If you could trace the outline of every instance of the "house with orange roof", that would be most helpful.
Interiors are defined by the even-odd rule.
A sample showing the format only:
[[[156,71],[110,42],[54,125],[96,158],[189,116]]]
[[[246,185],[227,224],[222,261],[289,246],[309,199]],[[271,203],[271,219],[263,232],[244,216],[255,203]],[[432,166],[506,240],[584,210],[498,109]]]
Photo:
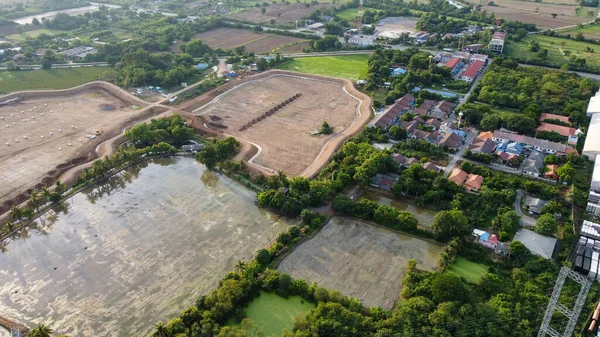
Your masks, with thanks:
[[[482,176],[474,174],[469,174],[459,168],[455,168],[452,172],[448,179],[454,182],[459,185],[463,186],[469,191],[475,191],[480,189],[484,181],[484,179]]]
[[[574,136],[576,130],[573,128],[565,126],[553,124],[542,122],[540,126],[537,128],[537,132],[544,131],[551,132],[555,132],[565,137]]]
[[[459,185],[462,185],[469,175],[464,171],[458,168],[455,168],[451,173],[449,177],[448,176],[448,180],[452,181]]]
[[[544,177],[549,179],[558,180],[559,178],[557,171],[558,166],[555,164],[549,164],[545,166],[547,167],[546,168],[544,173]]]

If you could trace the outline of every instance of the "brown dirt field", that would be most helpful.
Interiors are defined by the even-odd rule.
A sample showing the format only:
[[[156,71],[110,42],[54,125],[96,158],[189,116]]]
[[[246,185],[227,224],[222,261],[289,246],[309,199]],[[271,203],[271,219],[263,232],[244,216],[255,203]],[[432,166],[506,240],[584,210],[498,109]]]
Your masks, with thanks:
[[[290,175],[314,176],[329,160],[331,156],[346,138],[360,131],[370,117],[370,99],[354,89],[350,81],[279,71],[271,71],[239,81],[233,81],[186,104],[180,109],[209,118],[212,114],[221,117],[221,122],[227,129],[215,129],[225,135],[231,135],[244,142],[255,144],[259,152],[248,162],[270,173],[280,169]],[[263,120],[243,131],[239,131],[240,127],[297,93],[303,94],[300,98]],[[336,129],[332,136],[310,136],[311,132],[319,129],[321,123],[325,120]],[[360,116],[357,112],[361,99]],[[348,91],[355,97],[349,96]]]
[[[298,42],[301,43],[302,39],[294,37],[279,35],[273,35],[267,38],[255,41],[245,45],[245,50],[250,52],[261,53],[265,53],[270,52],[280,46],[283,46]]]
[[[495,13],[497,18],[501,18],[535,24],[541,29],[555,28],[574,25],[590,21],[590,18],[577,16],[575,12],[576,5],[565,5],[546,3],[531,2],[515,0],[500,0],[494,2],[499,6],[489,6],[485,5],[481,8],[486,11]],[[555,13],[559,16],[552,18],[551,13]],[[491,0],[487,0],[482,3],[486,4]],[[479,4],[479,2],[473,1],[470,3]]]
[[[0,201],[13,198],[20,192],[32,187],[41,180],[47,172],[68,161],[94,140],[86,136],[95,134],[97,129],[109,130],[117,128],[127,120],[139,114],[139,108],[135,109],[104,91],[94,90],[63,97],[32,98],[17,103],[0,107],[0,114],[2,118],[2,145],[0,152],[0,169],[3,173],[0,186]],[[111,105],[114,111],[105,111],[101,108],[105,105]]]
[[[266,13],[262,15],[260,8],[251,8],[229,16],[235,19],[251,21],[255,23],[269,22],[273,19],[276,24],[295,24],[295,20],[300,20],[304,17],[308,16],[318,9],[325,9],[334,5],[326,4],[312,5],[308,8],[302,3],[296,3],[288,5],[279,3],[277,4],[272,4],[266,7]],[[281,16],[277,16],[280,12]]]

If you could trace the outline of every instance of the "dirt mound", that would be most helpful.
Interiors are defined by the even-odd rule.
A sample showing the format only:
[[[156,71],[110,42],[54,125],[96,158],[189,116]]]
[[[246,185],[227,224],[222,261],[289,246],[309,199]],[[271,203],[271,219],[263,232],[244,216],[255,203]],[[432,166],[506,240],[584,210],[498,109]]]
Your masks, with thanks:
[[[214,115],[210,115],[209,118],[213,121],[221,121],[222,119],[221,117]]]

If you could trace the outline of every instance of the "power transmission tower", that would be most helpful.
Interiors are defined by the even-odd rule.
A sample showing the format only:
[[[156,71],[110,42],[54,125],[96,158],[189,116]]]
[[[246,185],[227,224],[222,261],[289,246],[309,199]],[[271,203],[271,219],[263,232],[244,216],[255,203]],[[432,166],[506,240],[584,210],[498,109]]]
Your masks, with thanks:
[[[554,287],[552,295],[549,303],[541,326],[537,337],[553,336],[551,337],[571,337],[574,330],[581,311],[583,307],[592,283],[584,276],[566,267],[562,267]],[[559,298],[560,296],[567,277],[581,285],[581,287],[574,306],[571,310],[559,302]],[[554,328],[550,327],[550,323],[555,312],[558,311],[569,319],[568,324],[567,324],[563,333],[558,332]]]
[[[357,27],[359,35],[361,32],[362,34],[363,18],[363,13],[364,15],[363,6],[363,0],[360,0],[359,5],[359,7],[357,15]]]

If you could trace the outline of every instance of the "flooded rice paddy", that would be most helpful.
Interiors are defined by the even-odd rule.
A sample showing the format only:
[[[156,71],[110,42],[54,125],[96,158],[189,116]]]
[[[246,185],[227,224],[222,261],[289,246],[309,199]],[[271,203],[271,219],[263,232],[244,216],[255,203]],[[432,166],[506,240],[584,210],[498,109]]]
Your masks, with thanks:
[[[289,274],[293,277],[307,280],[327,289],[337,289],[344,295],[358,298],[367,307],[380,306],[387,309],[392,308],[399,296],[402,280],[405,274],[408,259],[416,259],[418,269],[432,270],[436,267],[441,249],[439,245],[414,237],[397,233],[390,230],[374,226],[356,219],[333,217],[315,237],[304,242],[288,255],[279,266],[279,270]]]
[[[207,170],[192,158],[170,158],[156,160],[127,170],[96,187],[77,194],[68,200],[68,205],[46,215],[36,226],[11,240],[0,255],[0,313],[31,325],[42,322],[49,325],[56,333],[72,336],[145,336],[157,321],[174,317],[184,308],[194,303],[197,297],[211,291],[239,259],[249,259],[255,251],[271,242],[288,224],[254,205],[255,194],[236,182]]]

